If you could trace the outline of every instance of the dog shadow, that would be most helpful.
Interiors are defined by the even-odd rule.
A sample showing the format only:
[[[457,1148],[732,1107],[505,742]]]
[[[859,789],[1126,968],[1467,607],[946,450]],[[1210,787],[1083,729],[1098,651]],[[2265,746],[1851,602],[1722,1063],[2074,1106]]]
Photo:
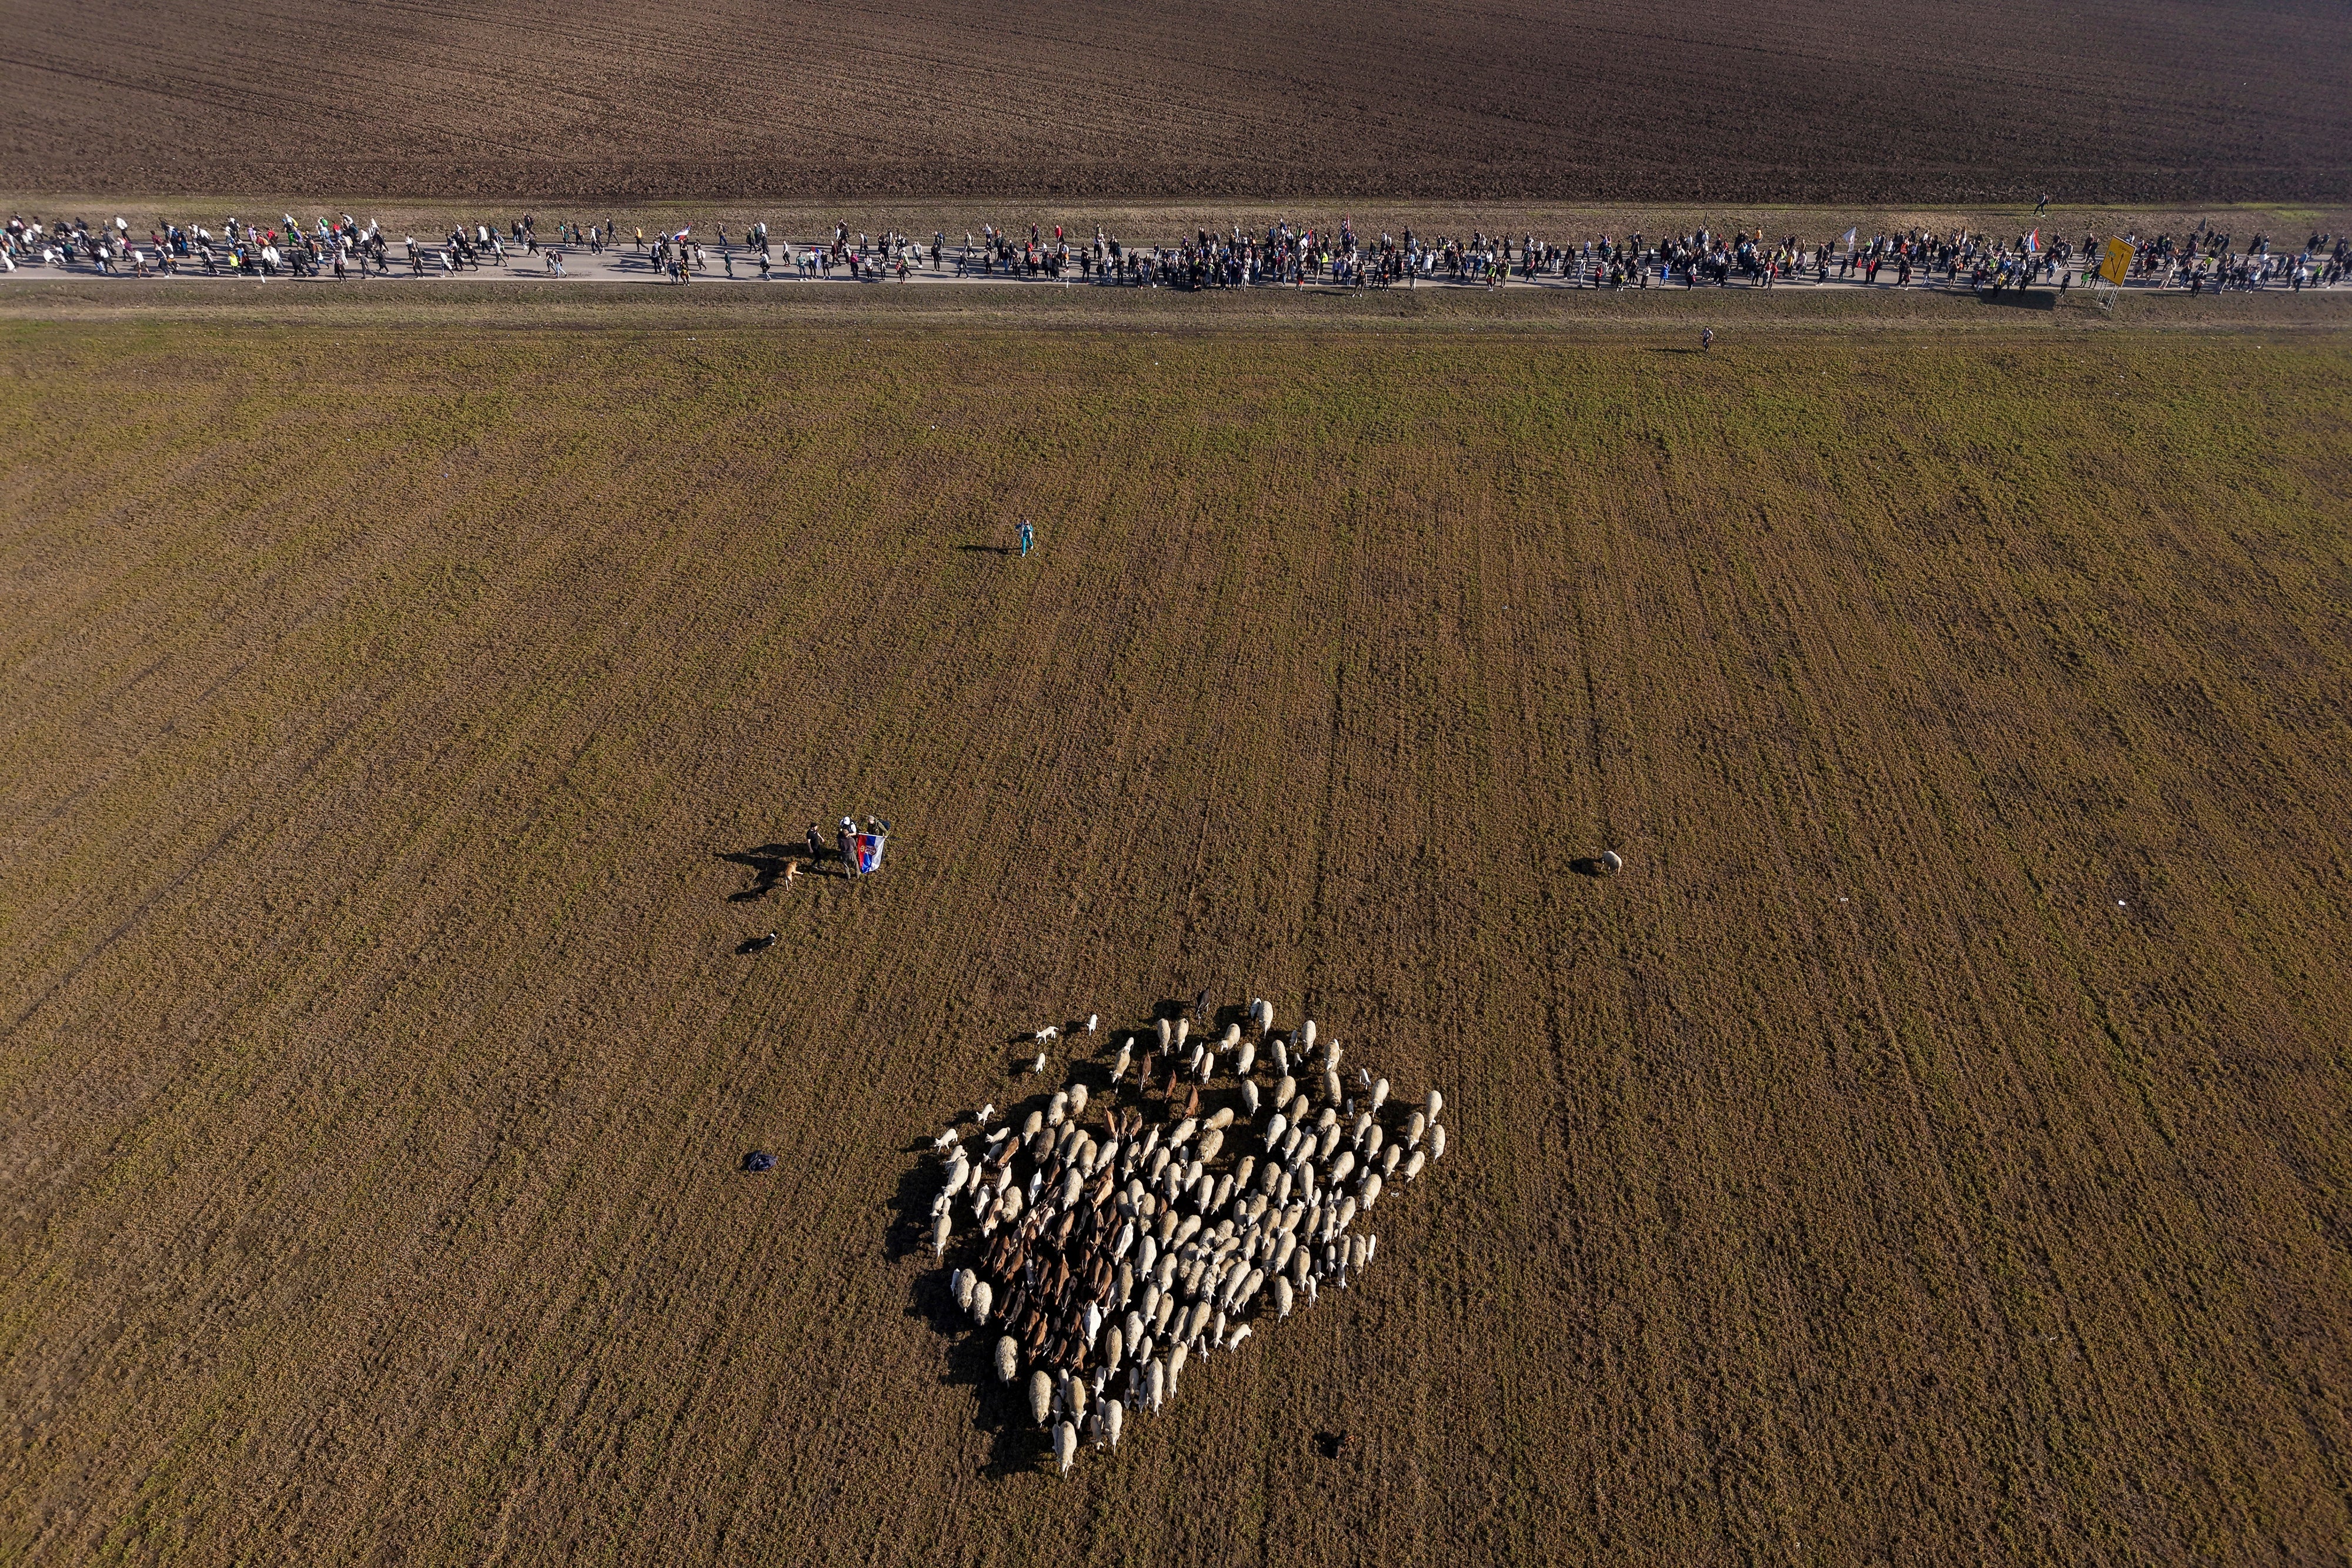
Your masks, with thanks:
[[[729,894],[729,902],[744,903],[760,901],[784,877],[787,867],[805,853],[805,848],[781,843],[767,843],[747,850],[717,853],[715,857],[720,861],[751,868],[756,873],[752,887]]]

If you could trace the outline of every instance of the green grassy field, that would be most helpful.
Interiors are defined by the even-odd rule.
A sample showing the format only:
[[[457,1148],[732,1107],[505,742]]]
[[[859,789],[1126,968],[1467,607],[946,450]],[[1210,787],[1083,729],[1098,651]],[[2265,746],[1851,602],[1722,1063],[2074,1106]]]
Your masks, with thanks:
[[[2179,313],[2121,329],[1935,308],[1745,323],[1706,356],[1672,307],[1580,335],[1485,313],[1383,329],[1194,315],[769,312],[268,304],[135,319],[68,290],[0,325],[0,1557],[36,1562],[849,1562],[2331,1563],[2352,1552],[2352,353],[2326,314]],[[1181,1398],[1066,1477],[944,1324],[940,1272],[912,1243],[949,1116],[1031,1092],[1014,1031],[1076,1012],[1124,1026],[1202,987],[1310,1014],[1410,1092],[1445,1090],[1453,1150],[1381,1212],[1381,1260],[1353,1288],[1186,1375]],[[734,859],[853,810],[893,820],[888,874],[768,892]],[[1574,862],[1614,845],[1629,869],[1602,882]]]

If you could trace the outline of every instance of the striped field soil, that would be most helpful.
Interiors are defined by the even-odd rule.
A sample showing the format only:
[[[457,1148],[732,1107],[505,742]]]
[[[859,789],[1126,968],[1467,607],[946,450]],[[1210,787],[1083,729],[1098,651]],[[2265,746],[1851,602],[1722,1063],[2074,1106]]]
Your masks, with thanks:
[[[479,303],[473,321],[0,321],[0,1558],[37,1563],[2338,1563],[2352,1548],[2352,908],[2351,357],[2340,334],[1750,329],[1702,356],[1685,331],[1175,329],[1171,311],[1046,334],[889,319],[526,322]],[[1035,1432],[940,1328],[941,1278],[912,1244],[949,1116],[1029,1093],[1015,1030],[1090,1009],[1120,1025],[1202,987],[1308,1013],[1407,1089],[1447,1092],[1448,1155],[1380,1208],[1381,1257],[1352,1289],[1188,1372],[1175,1406],[1057,1479]],[[758,892],[749,855],[854,810],[894,822],[887,873]]]
[[[2342,139],[2352,52],[2340,0],[2000,0],[1963,7],[1926,0],[1827,7],[1794,0],[1698,0],[1633,13],[1603,0],[1001,0],[982,10],[954,0],[710,0],[667,7],[624,0],[440,0],[430,5],[291,0],[16,0],[0,51],[10,90],[0,98],[0,176],[29,190],[460,193],[504,203],[766,194],[1499,198],[1778,202],[2284,201],[2352,199]]]

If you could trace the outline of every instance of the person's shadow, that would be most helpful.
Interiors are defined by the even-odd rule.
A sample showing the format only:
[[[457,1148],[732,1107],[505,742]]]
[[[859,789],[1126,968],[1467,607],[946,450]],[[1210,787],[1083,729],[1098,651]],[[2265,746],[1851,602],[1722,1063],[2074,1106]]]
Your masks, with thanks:
[[[1009,546],[975,543],[962,543],[954,547],[960,551],[972,553],[992,553],[1000,555],[1013,554],[1013,548]]]

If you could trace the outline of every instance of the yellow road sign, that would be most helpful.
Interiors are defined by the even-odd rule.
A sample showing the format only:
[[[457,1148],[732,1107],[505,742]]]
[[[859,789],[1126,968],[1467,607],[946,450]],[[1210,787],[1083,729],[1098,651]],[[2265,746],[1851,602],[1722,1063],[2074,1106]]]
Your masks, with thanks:
[[[2110,239],[2105,245],[2098,272],[2099,277],[2111,284],[2121,285],[2126,282],[2130,267],[2136,256],[2136,247],[2120,239]]]

